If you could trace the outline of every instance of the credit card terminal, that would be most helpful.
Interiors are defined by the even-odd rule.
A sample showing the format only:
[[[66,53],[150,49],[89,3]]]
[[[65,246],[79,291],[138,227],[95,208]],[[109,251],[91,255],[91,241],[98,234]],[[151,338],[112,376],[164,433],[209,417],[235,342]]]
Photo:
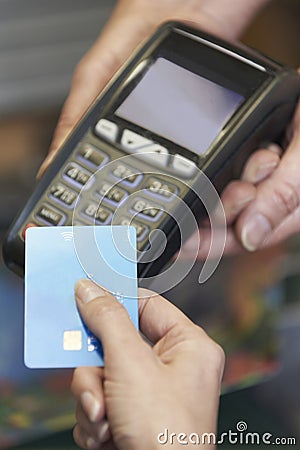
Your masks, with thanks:
[[[136,228],[138,249],[139,277],[155,276],[171,258],[190,233],[194,225],[188,219],[188,212],[192,212],[196,222],[204,217],[205,212],[198,189],[205,191],[208,178],[219,193],[232,178],[237,178],[247,157],[264,141],[280,139],[285,127],[293,112],[300,92],[300,77],[296,72],[244,46],[229,43],[179,22],[169,22],[162,25],[135,53],[100,94],[64,143],[53,162],[37,185],[27,203],[9,230],[4,246],[4,257],[7,265],[21,275],[24,269],[24,248],[25,230],[30,226],[133,224]]]

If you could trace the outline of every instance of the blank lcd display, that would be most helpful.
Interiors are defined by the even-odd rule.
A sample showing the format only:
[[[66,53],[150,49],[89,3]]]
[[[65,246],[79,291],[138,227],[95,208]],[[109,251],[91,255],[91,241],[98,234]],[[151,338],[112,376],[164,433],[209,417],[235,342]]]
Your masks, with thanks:
[[[241,95],[196,74],[164,58],[158,58],[150,67],[141,80],[114,113],[118,116],[190,150],[200,155],[204,154],[229,119],[244,99]]]

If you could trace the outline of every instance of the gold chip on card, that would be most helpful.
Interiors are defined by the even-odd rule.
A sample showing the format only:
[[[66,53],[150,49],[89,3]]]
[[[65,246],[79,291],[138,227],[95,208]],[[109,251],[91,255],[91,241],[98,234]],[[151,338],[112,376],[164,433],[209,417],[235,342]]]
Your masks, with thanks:
[[[82,332],[79,330],[71,330],[69,331],[64,331],[63,338],[63,349],[67,351],[77,351],[82,349]]]

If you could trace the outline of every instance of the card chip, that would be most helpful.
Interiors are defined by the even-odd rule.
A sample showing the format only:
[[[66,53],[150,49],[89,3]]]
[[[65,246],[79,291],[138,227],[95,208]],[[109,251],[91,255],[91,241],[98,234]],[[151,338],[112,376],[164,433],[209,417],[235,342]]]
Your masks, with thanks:
[[[78,330],[72,330],[68,331],[64,331],[63,340],[63,349],[66,351],[70,351],[81,350],[82,348],[82,331]]]

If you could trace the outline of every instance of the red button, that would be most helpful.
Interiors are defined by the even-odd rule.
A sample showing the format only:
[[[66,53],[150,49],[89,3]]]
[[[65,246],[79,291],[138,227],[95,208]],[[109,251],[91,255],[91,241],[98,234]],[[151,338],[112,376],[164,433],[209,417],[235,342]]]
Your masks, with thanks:
[[[26,236],[26,232],[28,228],[35,227],[39,226],[38,225],[34,223],[28,223],[24,228],[22,232],[22,236],[25,241]]]

